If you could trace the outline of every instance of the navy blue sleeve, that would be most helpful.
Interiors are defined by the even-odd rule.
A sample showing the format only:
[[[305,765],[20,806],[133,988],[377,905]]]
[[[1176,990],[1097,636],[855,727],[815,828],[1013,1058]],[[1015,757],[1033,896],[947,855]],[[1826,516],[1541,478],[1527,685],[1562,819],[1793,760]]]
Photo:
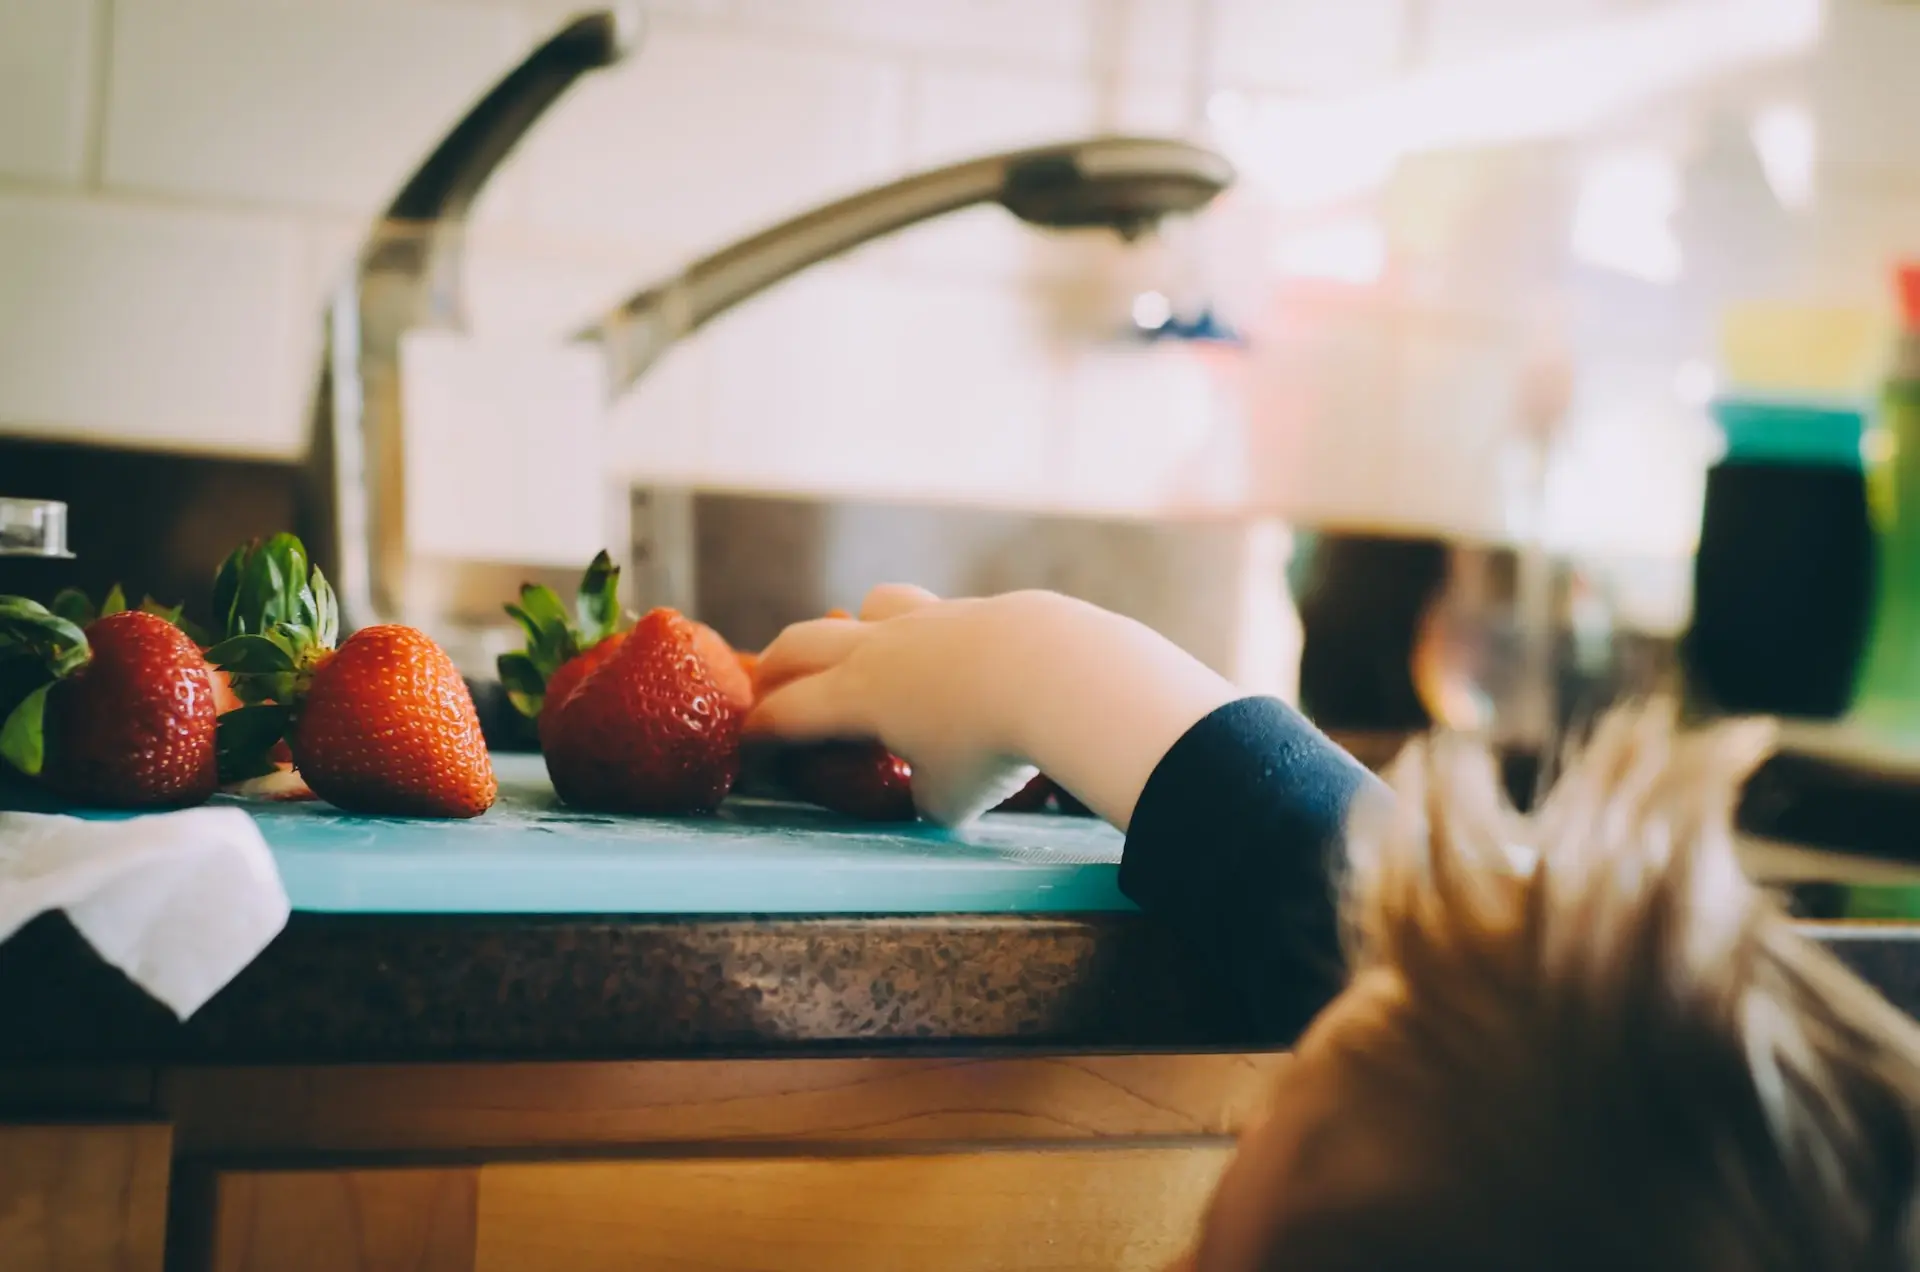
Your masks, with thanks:
[[[1264,1038],[1290,1042],[1345,983],[1337,909],[1347,812],[1362,791],[1384,789],[1380,781],[1297,712],[1274,698],[1247,698],[1228,704],[1196,724],[1164,756],[1148,780],[1129,826],[1119,885],[1144,911],[1169,923],[1213,971]]]

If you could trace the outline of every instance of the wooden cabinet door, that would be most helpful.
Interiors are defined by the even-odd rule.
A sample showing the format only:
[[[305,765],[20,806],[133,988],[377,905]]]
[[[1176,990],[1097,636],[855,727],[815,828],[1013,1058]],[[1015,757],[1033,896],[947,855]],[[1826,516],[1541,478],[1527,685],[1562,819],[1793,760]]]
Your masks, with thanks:
[[[213,1272],[472,1272],[478,1168],[374,1168],[351,1170],[224,1171],[214,1177]]]
[[[155,1124],[0,1125],[0,1272],[161,1272],[164,1256],[171,1149],[170,1128]]]
[[[1159,1270],[1185,1249],[1231,1149],[1223,1139],[1180,1144],[869,1154],[686,1157],[489,1164],[481,1167],[227,1172],[217,1178],[214,1268],[222,1272],[893,1272],[1050,1272]]]

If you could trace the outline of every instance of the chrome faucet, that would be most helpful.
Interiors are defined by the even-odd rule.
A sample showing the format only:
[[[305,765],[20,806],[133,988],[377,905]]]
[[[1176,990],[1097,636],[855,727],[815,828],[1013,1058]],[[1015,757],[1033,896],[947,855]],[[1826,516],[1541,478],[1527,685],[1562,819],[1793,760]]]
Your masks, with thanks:
[[[23,556],[64,559],[73,557],[67,545],[68,509],[64,502],[48,500],[0,496],[0,556]]]
[[[521,564],[432,563],[430,587],[405,551],[399,351],[409,329],[462,325],[461,269],[466,215],[490,174],[549,106],[581,75],[624,58],[638,41],[638,17],[624,9],[581,16],[554,35],[492,89],[430,156],[394,201],[330,306],[303,521],[317,558],[334,574],[348,628],[402,618],[427,625],[469,673],[491,668],[492,655],[474,635],[475,624],[497,628],[498,604],[525,578],[543,576]],[[1131,241],[1167,216],[1201,209],[1234,179],[1230,164],[1212,151],[1182,141],[1104,137],[990,156],[914,175],[815,209],[706,256],[627,300],[576,333],[575,340],[598,345],[605,355],[609,394],[624,394],[669,347],[731,307],[819,261],[924,220],[980,203],[998,203],[1024,221],[1047,228],[1108,227]],[[441,614],[423,619],[417,592],[430,591]],[[633,494],[621,485],[613,501],[623,519]]]
[[[913,175],[815,209],[720,250],[634,295],[581,336],[605,343],[615,393],[627,390],[666,349],[726,310],[811,265],[929,218],[992,201],[1032,225],[1058,229],[1110,228],[1129,241],[1154,227],[1164,216],[1199,210],[1232,181],[1234,173],[1224,157],[1183,141],[1111,137],[1010,152]]]

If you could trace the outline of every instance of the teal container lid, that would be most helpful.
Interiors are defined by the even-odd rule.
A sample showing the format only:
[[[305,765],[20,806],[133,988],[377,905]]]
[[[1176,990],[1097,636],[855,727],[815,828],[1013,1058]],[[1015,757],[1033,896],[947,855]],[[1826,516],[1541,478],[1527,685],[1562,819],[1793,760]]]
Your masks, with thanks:
[[[1862,441],[1868,423],[1865,408],[1843,403],[1756,398],[1720,398],[1709,408],[1725,439],[1726,449],[1718,462],[1809,464],[1859,469],[1863,466]]]

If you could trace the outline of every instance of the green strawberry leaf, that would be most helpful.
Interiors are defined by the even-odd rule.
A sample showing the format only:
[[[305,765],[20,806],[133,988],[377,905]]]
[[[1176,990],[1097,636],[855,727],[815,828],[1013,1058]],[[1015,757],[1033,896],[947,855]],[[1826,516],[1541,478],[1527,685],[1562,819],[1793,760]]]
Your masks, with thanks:
[[[618,629],[622,613],[617,597],[620,569],[603,548],[593,559],[583,577],[575,598],[575,614],[579,631],[578,645],[582,648],[590,648],[604,640]]]
[[[214,621],[222,636],[239,635],[242,630],[235,625],[238,619],[237,606],[241,577],[252,545],[241,545],[230,554],[217,570],[213,588],[213,605]]]
[[[304,654],[315,647],[316,639],[315,633],[309,628],[300,624],[282,622],[274,625],[273,629],[267,633],[267,638],[286,652],[296,665],[300,662]]]
[[[207,661],[232,674],[251,675],[289,673],[295,670],[295,661],[289,651],[269,636],[245,634],[232,637],[214,646],[206,652]]]
[[[496,663],[500,679],[514,708],[527,718],[537,718],[543,705],[546,677],[528,654],[521,652],[508,652],[498,656]]]
[[[263,631],[277,623],[302,621],[301,596],[308,587],[308,558],[303,543],[291,533],[281,532],[268,539],[254,555],[255,566],[242,586],[251,620],[259,624],[254,630]]]
[[[215,578],[215,607],[227,638],[258,635],[280,647],[295,667],[309,666],[318,652],[332,649],[339,635],[338,600],[319,568],[312,567],[303,543],[293,534],[283,533],[242,546],[230,556]]]
[[[311,587],[315,609],[313,625],[320,648],[331,650],[337,646],[339,638],[339,607],[337,595],[319,567],[315,564],[311,571]]]
[[[45,684],[34,690],[11,712],[0,726],[0,756],[26,776],[39,776],[44,766],[44,719],[46,703],[51,684]]]
[[[100,607],[99,613],[100,617],[105,617],[123,612],[128,608],[124,589],[119,583],[115,583],[110,588]]]
[[[100,616],[89,597],[81,589],[71,587],[60,590],[54,597],[50,606],[51,612],[83,628]]]
[[[520,607],[529,620],[540,630],[546,631],[568,627],[569,616],[558,596],[553,590],[543,585],[525,584],[520,588]]]
[[[271,749],[285,736],[291,717],[287,708],[276,705],[250,705],[241,707],[220,716],[216,724],[216,751],[220,782],[224,784],[247,780],[273,773],[277,767],[271,756]]]
[[[522,589],[523,603],[532,594],[535,610],[509,604],[505,608],[528,633],[526,652],[543,676],[549,676],[578,651],[573,631],[566,621],[556,596],[548,589],[528,585]],[[554,615],[559,615],[559,622],[552,621]],[[543,603],[550,603],[550,612]]]
[[[78,625],[55,614],[45,606],[24,597],[0,596],[0,650],[13,655],[23,655],[39,659],[53,678],[65,676],[85,663],[90,656],[90,649],[84,633]]]

